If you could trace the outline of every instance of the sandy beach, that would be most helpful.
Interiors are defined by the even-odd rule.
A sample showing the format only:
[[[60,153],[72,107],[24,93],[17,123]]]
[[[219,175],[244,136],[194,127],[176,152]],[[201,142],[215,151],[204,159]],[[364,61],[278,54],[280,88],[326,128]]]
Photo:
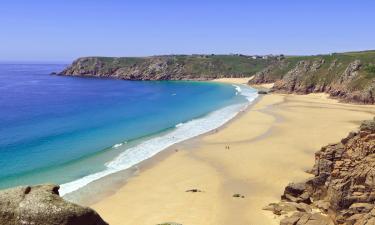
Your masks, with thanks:
[[[244,112],[240,113],[236,118],[217,131],[193,139],[180,144],[139,165],[139,172],[129,180],[113,194],[91,205],[110,225],[154,225],[165,222],[174,222],[186,225],[262,225],[278,224],[272,214],[261,209],[269,203],[278,201],[285,185],[292,181],[300,181],[310,176],[304,171],[312,167],[314,160],[314,153],[326,144],[336,142],[347,135],[349,131],[355,130],[363,119],[371,119],[375,114],[375,106],[345,104],[329,98],[324,94],[296,95],[269,94],[263,96]],[[234,83],[246,83],[246,80],[234,78],[219,81]],[[233,198],[234,194],[242,194],[245,198]],[[185,192],[191,189],[198,189],[202,192]]]
[[[212,81],[215,82],[226,83],[239,84],[247,84],[252,78],[253,80],[253,76],[246,78],[219,78]]]

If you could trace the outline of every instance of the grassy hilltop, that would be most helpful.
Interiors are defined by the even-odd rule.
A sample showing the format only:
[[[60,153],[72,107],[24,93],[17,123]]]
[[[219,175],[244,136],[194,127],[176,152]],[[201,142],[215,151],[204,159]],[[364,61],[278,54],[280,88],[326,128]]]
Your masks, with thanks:
[[[241,55],[168,55],[164,56],[140,57],[86,57],[77,59],[73,64],[60,73],[66,75],[90,76],[109,77],[120,79],[137,80],[180,80],[184,79],[207,80],[222,77],[248,77],[263,69],[277,61],[277,57],[271,57],[267,59],[257,58],[253,59],[252,57]]]
[[[374,104],[375,90],[375,51],[364,51],[362,52],[335,53],[328,55],[304,56],[296,56],[288,57],[284,60],[275,64],[272,64],[263,70],[255,74],[254,79],[249,82],[253,84],[266,83],[271,83],[275,82],[274,91],[290,93],[296,93],[305,94],[313,92],[324,92],[328,93],[332,96],[348,101]]]
[[[145,57],[86,57],[77,59],[59,75],[105,77],[130,80],[207,80],[225,77],[255,77],[249,82],[252,84],[275,83],[273,91],[305,94],[313,92],[324,92],[347,101],[370,104],[374,104],[375,90],[375,51],[336,53],[326,55],[302,56],[286,56],[260,57],[240,55],[172,55]]]

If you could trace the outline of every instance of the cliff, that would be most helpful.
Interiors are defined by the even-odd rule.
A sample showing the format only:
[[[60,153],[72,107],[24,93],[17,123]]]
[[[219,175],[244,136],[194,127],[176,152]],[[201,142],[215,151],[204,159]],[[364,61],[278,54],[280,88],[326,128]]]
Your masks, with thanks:
[[[305,182],[296,184],[292,183],[287,186],[282,197],[282,202],[271,204],[264,209],[273,211],[276,215],[289,215],[282,219],[280,224],[286,225],[303,224],[330,224],[353,225],[366,225],[375,224],[375,120],[363,122],[358,132],[353,132],[336,144],[327,145],[315,154],[315,164],[311,172],[315,176]]]
[[[306,94],[314,92],[323,92],[327,93],[332,97],[338,98],[343,101],[367,104],[375,104],[375,51],[364,51],[358,52],[338,53],[327,55],[292,57],[288,57],[284,60],[275,64],[271,64],[266,68],[256,73],[249,84],[275,83],[272,91],[283,93],[289,93]]]
[[[276,83],[271,91],[286,93],[306,94],[314,92],[324,92],[343,101],[367,104],[375,104],[375,51],[364,51],[362,52],[336,53],[328,55],[304,56],[272,57],[261,58],[242,55],[175,55],[144,57],[89,57],[79,58],[58,75],[70,76],[102,77],[131,80],[208,80],[225,77],[247,77],[254,76],[248,84]]]
[[[254,59],[250,57],[242,55],[170,55],[166,56],[138,57],[86,57],[77,59],[69,66],[58,75],[77,76],[82,76],[105,77],[118,79],[135,80],[207,80],[224,77],[248,77],[263,69],[279,60],[277,57],[271,57],[267,59],[258,58]]]
[[[89,208],[80,206],[66,201],[60,197],[58,192],[59,186],[53,185],[40,185],[34,186],[18,187],[1,191],[0,192],[0,225],[51,225],[107,225],[95,211]]]

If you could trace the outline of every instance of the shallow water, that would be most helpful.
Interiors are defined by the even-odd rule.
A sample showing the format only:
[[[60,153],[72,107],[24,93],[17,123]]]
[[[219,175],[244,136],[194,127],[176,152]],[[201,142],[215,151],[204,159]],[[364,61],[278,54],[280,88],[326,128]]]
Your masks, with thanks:
[[[127,168],[153,155],[172,144],[214,129],[232,117],[256,96],[255,90],[208,82],[166,81],[129,81],[71,77],[50,76],[50,73],[64,68],[64,64],[0,64],[0,189],[17,185],[51,182],[62,184],[62,193],[67,193],[105,175]],[[247,98],[238,91],[246,92]]]

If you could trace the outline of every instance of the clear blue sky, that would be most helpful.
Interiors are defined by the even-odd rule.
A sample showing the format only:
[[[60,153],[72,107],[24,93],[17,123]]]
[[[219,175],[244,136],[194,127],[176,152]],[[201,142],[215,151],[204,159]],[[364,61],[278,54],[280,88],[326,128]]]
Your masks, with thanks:
[[[260,0],[256,1],[244,0],[129,0],[0,0],[0,61],[69,61],[80,56],[140,56],[160,54],[223,53],[266,54],[310,54],[370,49],[375,49],[375,0],[313,0],[309,1],[299,0]]]

